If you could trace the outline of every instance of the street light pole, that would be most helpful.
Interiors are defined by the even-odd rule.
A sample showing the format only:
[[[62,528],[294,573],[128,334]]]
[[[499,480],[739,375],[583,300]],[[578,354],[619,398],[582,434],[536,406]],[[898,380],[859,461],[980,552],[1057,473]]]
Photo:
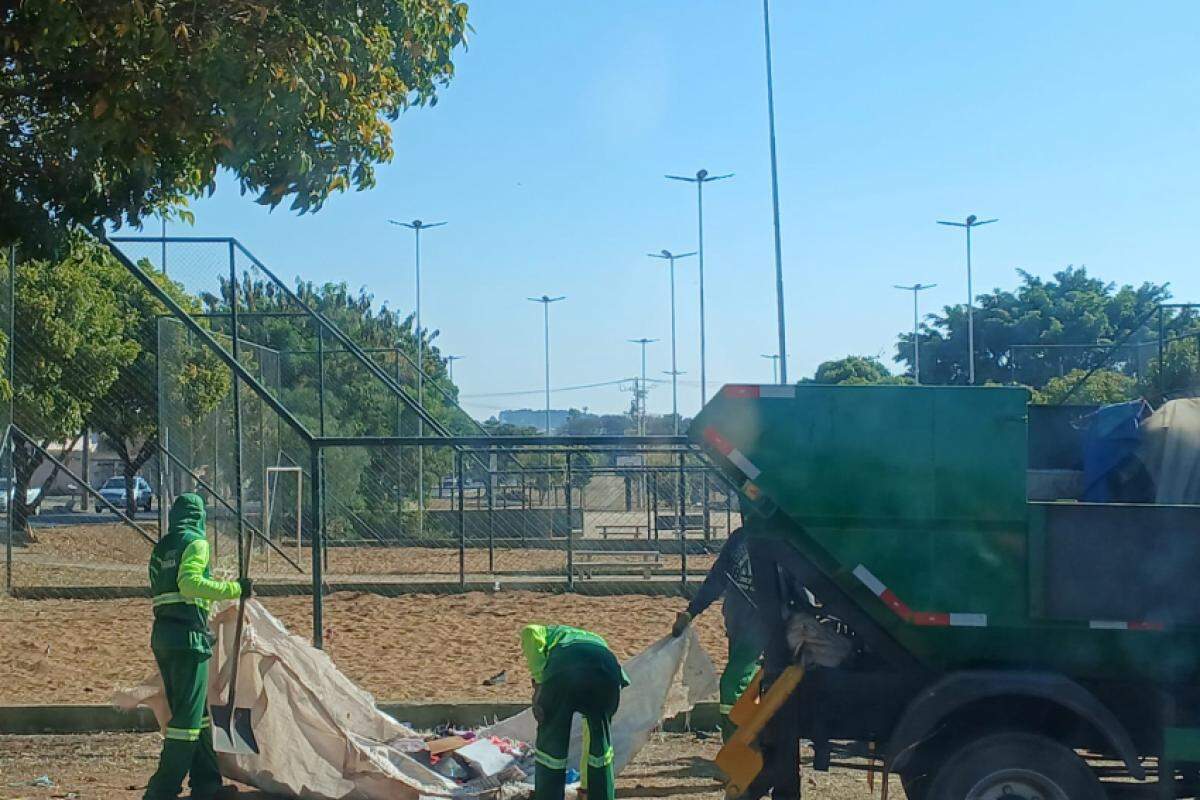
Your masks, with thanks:
[[[677,395],[677,376],[684,373],[678,372],[677,367],[676,303],[675,298],[675,261],[681,259],[696,255],[695,252],[676,254],[664,249],[657,254],[653,253],[648,254],[649,257],[670,261],[670,292],[671,314],[671,357],[672,393],[672,402],[674,417],[674,433],[679,434],[678,402]]]
[[[419,219],[408,222],[389,220],[391,224],[407,228],[414,231],[415,245],[415,318],[417,346],[417,404],[423,408],[423,389],[425,368],[423,354],[424,336],[421,323],[421,231],[425,229],[444,226],[447,222],[426,223]],[[418,446],[418,518],[420,531],[423,532],[425,503],[423,446]],[[418,435],[423,437],[423,420],[418,414]]]
[[[663,373],[671,376],[672,384],[672,404],[673,426],[675,435],[679,435],[679,422],[680,420],[677,403],[677,394],[676,389],[678,376],[686,374],[687,371],[673,370],[664,370]]]
[[[778,372],[779,354],[762,354],[761,357],[772,361],[772,376],[773,374],[772,383],[778,383]]]
[[[938,224],[955,227],[964,228],[966,232],[967,299],[968,327],[968,381],[970,385],[975,385],[975,356],[973,314],[973,305],[974,301],[973,288],[971,234],[973,228],[996,222],[996,218],[979,221],[975,214],[968,216],[964,222],[945,221],[939,220]]]
[[[913,296],[913,349],[914,385],[920,385],[919,330],[919,319],[918,298],[919,292],[936,287],[938,284],[923,284],[917,283],[910,286],[900,285],[894,285],[894,288],[912,292]]]
[[[453,373],[453,363],[458,360],[462,360],[465,356],[455,355],[447,355],[445,359],[447,363],[448,377],[450,383],[454,384]]]
[[[539,298],[526,298],[533,302],[542,303],[544,311],[544,333],[545,355],[545,433],[548,437],[551,433],[550,378],[550,347],[548,317],[549,304],[566,299],[565,296],[551,297],[544,295]]]
[[[640,345],[641,351],[641,388],[640,393],[634,393],[639,399],[639,435],[645,435],[646,431],[646,401],[647,389],[646,366],[646,346],[651,343],[657,342],[657,339],[643,338],[637,339],[630,339],[629,342]]]
[[[701,406],[707,402],[706,381],[706,332],[705,309],[704,250],[703,187],[705,183],[731,178],[733,173],[711,177],[706,170],[701,169],[692,177],[666,175],[666,179],[695,183],[697,188],[698,230],[699,297],[700,337],[700,370]]]
[[[769,0],[763,0],[763,12],[766,64],[766,82],[768,105],[774,236],[778,338],[778,349],[781,383],[787,384],[787,368],[784,301],[778,180],[772,66],[769,4]]]

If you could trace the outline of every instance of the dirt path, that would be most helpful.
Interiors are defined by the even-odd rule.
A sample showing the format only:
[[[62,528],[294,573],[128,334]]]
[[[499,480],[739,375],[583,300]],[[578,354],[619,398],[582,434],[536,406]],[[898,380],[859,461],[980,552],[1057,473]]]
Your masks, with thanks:
[[[106,734],[85,736],[0,737],[0,797],[33,800],[72,798],[76,800],[137,800],[155,765],[160,742],[156,734]],[[656,735],[617,780],[617,796],[623,798],[671,798],[675,800],[719,800],[723,795],[710,760],[718,748],[715,738],[678,734]],[[836,767],[828,773],[807,772],[803,779],[805,797],[826,800],[864,800],[871,797],[862,771]],[[264,800],[269,796],[246,789],[238,796],[247,800]],[[904,795],[893,779],[891,796],[900,799]],[[43,775],[51,782],[50,786],[34,785]]]

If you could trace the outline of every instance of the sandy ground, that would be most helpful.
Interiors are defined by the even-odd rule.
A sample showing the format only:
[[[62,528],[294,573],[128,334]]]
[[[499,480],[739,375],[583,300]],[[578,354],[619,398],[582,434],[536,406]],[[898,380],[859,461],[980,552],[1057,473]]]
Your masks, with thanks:
[[[70,798],[74,800],[136,800],[154,768],[160,743],[157,734],[107,734],[82,736],[0,737],[0,798],[39,800]],[[715,738],[684,734],[656,735],[617,780],[618,798],[671,798],[675,800],[717,800],[724,796],[710,762],[719,747]],[[858,800],[872,797],[862,770],[837,766],[827,774],[807,771],[803,779],[805,797],[827,800]],[[248,800],[268,797],[246,789],[240,795]],[[903,793],[893,778],[891,797],[903,798]],[[46,787],[33,785],[43,775],[54,785]],[[875,783],[876,797],[881,786]]]
[[[396,597],[343,593],[326,597],[324,631],[328,653],[348,677],[383,701],[522,700],[528,695],[528,675],[519,651],[518,632],[527,621],[554,622],[586,627],[604,635],[620,658],[632,656],[669,631],[675,613],[686,605],[680,598],[627,595],[592,597],[505,591],[456,595],[404,595]],[[0,600],[0,676],[0,704],[108,703],[114,690],[134,685],[155,669],[148,648],[151,611],[148,600]],[[311,599],[306,597],[264,598],[263,603],[297,634],[308,638],[312,632]],[[721,610],[715,606],[694,623],[705,647],[719,669],[726,659]],[[508,680],[501,686],[482,686],[483,679],[505,671]]]
[[[17,587],[46,586],[144,586],[151,544],[136,531],[122,524],[99,523],[83,525],[39,526],[34,529],[35,542],[25,547],[14,548],[12,584]],[[326,571],[327,579],[387,580],[422,579],[458,580],[459,554],[456,548],[403,547],[330,547]],[[512,576],[565,575],[567,562],[566,550],[520,546],[519,542],[501,542],[490,561],[487,547],[471,547],[466,550],[465,569],[470,577],[482,579],[493,573]],[[252,556],[251,574],[282,582],[308,582],[311,568],[311,549],[280,542],[279,549],[295,566],[275,551],[256,551]],[[219,570],[236,570],[234,538],[222,536],[214,547],[214,562]],[[655,574],[683,574],[679,555],[662,554],[652,562]],[[688,555],[688,574],[701,574],[711,566],[715,555]],[[603,557],[601,561],[640,563],[642,556]],[[575,549],[586,552],[593,538],[581,540]],[[156,535],[156,524],[147,521],[142,523],[151,536]],[[654,550],[653,544],[642,541],[646,550]],[[631,574],[618,577],[633,580],[640,576]],[[594,557],[585,554],[576,561]]]

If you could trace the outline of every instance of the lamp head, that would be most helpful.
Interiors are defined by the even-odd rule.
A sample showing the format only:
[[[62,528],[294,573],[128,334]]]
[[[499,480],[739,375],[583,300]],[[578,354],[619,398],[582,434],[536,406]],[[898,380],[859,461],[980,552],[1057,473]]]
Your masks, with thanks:
[[[966,221],[967,225],[973,225],[977,220],[977,216],[973,214],[967,217]]]
[[[661,257],[668,259],[672,258],[672,253],[664,248],[661,252]]]
[[[707,177],[708,173],[706,169],[700,169],[696,174],[697,180],[702,181]]]

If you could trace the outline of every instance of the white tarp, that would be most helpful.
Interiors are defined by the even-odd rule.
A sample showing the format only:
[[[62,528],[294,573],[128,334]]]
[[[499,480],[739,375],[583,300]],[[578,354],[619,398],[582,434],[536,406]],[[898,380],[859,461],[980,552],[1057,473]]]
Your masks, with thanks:
[[[316,800],[451,797],[480,793],[439,775],[408,755],[418,734],[375,708],[374,698],[343,676],[326,654],[291,633],[254,599],[247,603],[236,705],[249,708],[261,753],[251,756],[219,754],[222,771],[226,776],[271,793]],[[662,639],[624,665],[633,685],[623,691],[620,709],[613,722],[615,762],[618,771],[633,758],[662,719],[687,710],[716,691],[714,668],[691,630],[684,637]],[[210,671],[209,702],[218,705],[226,698],[228,649],[234,633],[237,605],[229,604],[211,619],[217,639]],[[117,693],[113,701],[119,708],[150,707],[163,727],[169,716],[157,673],[133,689]],[[481,733],[532,742],[537,726],[528,710]],[[579,728],[577,719],[572,745],[573,759],[579,756]],[[520,796],[515,785],[504,789],[504,797]]]

